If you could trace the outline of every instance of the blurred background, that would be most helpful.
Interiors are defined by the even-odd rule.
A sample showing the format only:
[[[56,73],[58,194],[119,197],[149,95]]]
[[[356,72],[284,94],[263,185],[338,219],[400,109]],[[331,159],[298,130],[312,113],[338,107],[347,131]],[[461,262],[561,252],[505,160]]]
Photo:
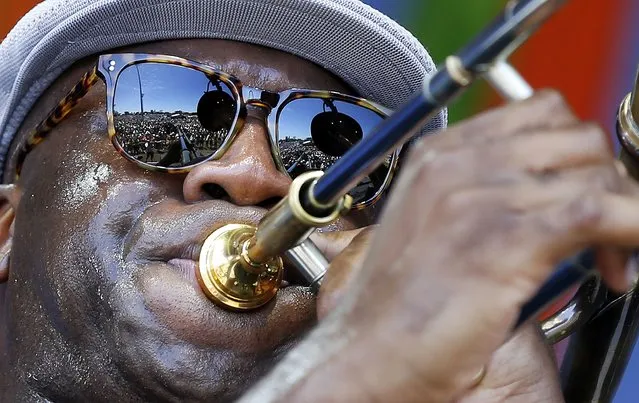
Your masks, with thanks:
[[[580,117],[596,121],[613,131],[616,110],[622,97],[630,90],[639,57],[639,27],[636,23],[639,12],[639,3],[635,0],[572,0],[518,51],[514,55],[513,62],[534,88],[557,88],[563,92]],[[437,63],[464,45],[502,9],[506,1],[502,0],[481,1],[465,0],[365,0],[371,5],[391,16],[412,31],[429,50]],[[450,108],[451,122],[464,118],[500,101],[486,85],[478,85]]]
[[[514,55],[513,62],[534,88],[556,88],[562,92],[580,117],[598,122],[613,135],[616,111],[622,98],[631,90],[639,57],[639,0],[572,0],[547,24]],[[504,7],[506,0],[363,0],[369,4],[392,17],[413,32],[430,51],[437,64],[465,44]],[[450,107],[450,122],[455,122],[501,102],[488,86],[479,83]],[[3,0],[0,4],[0,39],[4,37],[18,19],[38,2],[33,0]],[[634,403],[639,401],[639,386],[635,386],[634,380],[639,378],[639,353],[635,351],[614,403]]]

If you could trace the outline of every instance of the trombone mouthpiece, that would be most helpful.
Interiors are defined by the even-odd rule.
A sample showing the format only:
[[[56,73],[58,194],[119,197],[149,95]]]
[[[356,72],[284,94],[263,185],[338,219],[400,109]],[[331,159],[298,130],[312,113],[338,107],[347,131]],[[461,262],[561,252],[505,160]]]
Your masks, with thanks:
[[[331,224],[350,209],[352,200],[348,195],[342,197],[337,204],[326,206],[319,205],[320,212],[308,211],[303,205],[310,188],[323,173],[317,171],[302,174],[293,181],[289,190],[289,195],[264,216],[257,227],[243,224],[230,224],[218,229],[207,238],[202,247],[196,275],[200,287],[211,301],[224,308],[242,311],[256,309],[266,304],[275,297],[281,285],[283,276],[283,263],[281,255],[293,248],[303,246],[301,250],[291,254],[289,258],[309,257],[314,258],[314,262],[297,267],[303,277],[309,279],[313,287],[320,283],[327,263],[317,248],[313,248],[310,241],[305,238],[316,228]],[[299,263],[299,259],[291,259]]]
[[[210,235],[203,245],[196,274],[199,285],[209,299],[224,308],[241,311],[256,309],[269,302],[277,293],[282,282],[283,274],[283,263],[280,257],[272,257],[260,264],[259,270],[250,270],[249,264],[243,259],[243,253],[247,244],[255,235],[256,227],[242,224],[229,224],[217,230]]]

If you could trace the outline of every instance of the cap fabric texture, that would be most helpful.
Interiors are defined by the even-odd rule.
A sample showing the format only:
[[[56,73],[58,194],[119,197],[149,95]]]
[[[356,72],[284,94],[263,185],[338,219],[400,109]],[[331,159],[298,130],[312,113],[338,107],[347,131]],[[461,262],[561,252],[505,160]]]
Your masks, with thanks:
[[[19,22],[0,45],[0,176],[5,165],[9,147],[21,124],[40,95],[73,63],[90,55],[137,43],[180,38],[213,38],[243,41],[282,50],[312,61],[342,78],[364,97],[395,109],[422,87],[423,81],[435,68],[432,59],[422,45],[406,30],[391,19],[357,0],[46,0],[39,4]],[[442,111],[427,125],[427,130],[435,130],[446,126],[446,111]]]

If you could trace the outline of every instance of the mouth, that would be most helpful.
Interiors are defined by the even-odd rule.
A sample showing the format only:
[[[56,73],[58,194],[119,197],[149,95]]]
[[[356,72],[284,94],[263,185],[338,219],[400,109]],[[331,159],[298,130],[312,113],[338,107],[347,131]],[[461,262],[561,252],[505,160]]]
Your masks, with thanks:
[[[316,322],[316,298],[302,283],[294,268],[286,263],[284,269],[284,278],[277,296],[266,305],[254,311],[238,312],[222,308],[211,301],[200,287],[196,275],[202,245],[210,234],[227,224],[257,225],[268,210],[258,207],[239,207],[222,200],[212,200],[189,205],[176,201],[167,200],[147,208],[138,219],[125,239],[124,248],[125,264],[130,267],[146,307],[158,320],[161,327],[169,331],[178,339],[210,348],[247,348],[253,351],[266,351],[294,340]]]
[[[139,219],[125,243],[125,261],[145,261],[164,262],[178,271],[180,275],[201,292],[196,276],[202,246],[207,237],[216,230],[228,224],[243,224],[256,226],[267,212],[265,208],[250,206],[237,206],[222,200],[213,200],[193,205],[185,205],[175,201],[169,201],[149,207]],[[282,289],[294,286],[305,287],[304,279],[290,263],[285,260],[283,278],[281,285]]]
[[[173,258],[166,263],[174,268],[190,283],[197,289],[201,290],[197,277],[195,273],[198,268],[198,262],[191,259],[177,258]],[[280,284],[280,291],[288,287],[297,287],[308,288],[308,284],[306,284],[303,278],[292,265],[285,261],[284,263],[283,278]]]

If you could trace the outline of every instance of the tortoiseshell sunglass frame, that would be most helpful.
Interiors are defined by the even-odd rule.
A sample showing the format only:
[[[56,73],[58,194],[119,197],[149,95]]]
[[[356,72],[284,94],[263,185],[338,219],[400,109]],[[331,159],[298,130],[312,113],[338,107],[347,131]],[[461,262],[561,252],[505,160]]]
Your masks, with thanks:
[[[303,89],[292,89],[277,93],[271,92],[256,88],[245,86],[235,77],[202,64],[175,56],[133,53],[106,54],[99,57],[96,66],[86,73],[67,95],[34,130],[23,144],[17,156],[16,169],[16,180],[19,175],[27,154],[40,144],[55,127],[68,116],[77,104],[100,79],[104,81],[106,89],[108,136],[116,150],[126,159],[147,170],[172,174],[186,173],[199,164],[220,158],[228,149],[245,122],[247,112],[246,105],[251,104],[264,107],[269,110],[267,125],[273,158],[279,170],[288,174],[281,158],[277,138],[277,128],[280,111],[287,104],[299,98],[312,98],[340,100],[366,108],[384,118],[391,114],[390,110],[369,100],[331,91],[322,91]],[[226,138],[218,150],[209,157],[190,166],[175,168],[155,166],[141,161],[126,153],[117,140],[114,122],[114,97],[118,77],[128,67],[142,63],[162,63],[194,69],[222,82],[228,86],[237,102],[234,122]],[[373,204],[380,199],[392,180],[396,170],[401,148],[390,155],[387,174],[382,185],[370,199],[354,204],[354,209],[361,209]]]

